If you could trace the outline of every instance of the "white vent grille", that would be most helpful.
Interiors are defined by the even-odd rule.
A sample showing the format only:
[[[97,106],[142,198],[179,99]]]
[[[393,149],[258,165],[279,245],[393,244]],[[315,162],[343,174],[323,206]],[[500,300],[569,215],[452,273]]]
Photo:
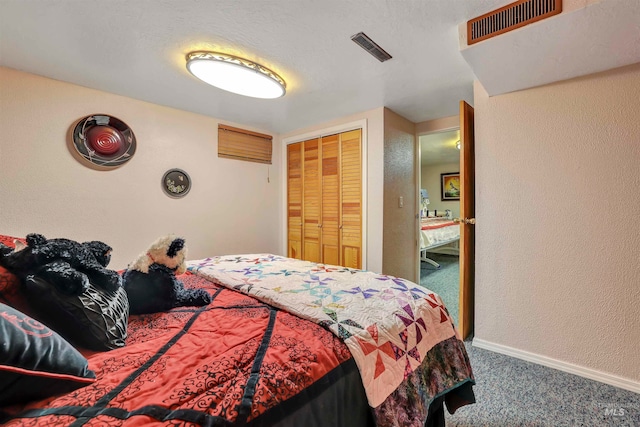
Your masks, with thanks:
[[[562,0],[520,0],[506,6],[473,19],[467,22],[467,44],[470,45],[526,25],[551,16],[561,13],[562,9]]]
[[[389,54],[365,34],[361,32],[352,36],[351,39],[381,62],[383,62],[392,58],[393,57]]]

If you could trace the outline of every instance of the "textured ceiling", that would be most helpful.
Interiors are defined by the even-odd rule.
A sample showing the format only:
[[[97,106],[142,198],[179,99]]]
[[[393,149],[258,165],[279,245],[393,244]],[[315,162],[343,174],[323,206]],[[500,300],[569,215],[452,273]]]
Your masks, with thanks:
[[[484,54],[474,57],[473,69],[460,52],[458,24],[510,2],[501,0],[223,0],[0,0],[0,65],[80,85],[201,114],[277,133],[282,133],[363,111],[384,106],[414,122],[458,114],[458,100],[473,101],[472,85],[475,67],[484,71],[487,63],[510,54],[483,42]],[[288,82],[287,95],[275,100],[254,99],[228,93],[206,85],[190,75],[185,67],[185,55],[192,50],[214,50],[239,55],[267,66],[281,75]],[[350,37],[362,30],[394,57],[382,64],[351,41]],[[640,0],[601,0],[605,3],[623,4],[637,10]],[[566,55],[561,60],[570,62],[573,57]],[[472,47],[465,54],[473,57]]]
[[[496,95],[594,73],[640,62],[640,0],[563,0],[563,10],[561,14],[491,39],[462,49],[461,53],[489,95]]]
[[[440,132],[423,135],[419,137],[421,156],[421,166],[449,163],[459,163],[460,159],[460,152],[456,145],[460,138],[460,130],[454,130],[450,131]]]

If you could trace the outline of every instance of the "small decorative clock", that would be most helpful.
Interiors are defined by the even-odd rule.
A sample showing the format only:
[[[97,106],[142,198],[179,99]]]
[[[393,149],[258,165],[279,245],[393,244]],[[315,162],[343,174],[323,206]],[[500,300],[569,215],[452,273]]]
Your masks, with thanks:
[[[164,191],[169,197],[178,198],[184,197],[190,190],[191,186],[191,180],[188,174],[184,171],[180,169],[175,168],[167,171],[162,178],[162,187]]]

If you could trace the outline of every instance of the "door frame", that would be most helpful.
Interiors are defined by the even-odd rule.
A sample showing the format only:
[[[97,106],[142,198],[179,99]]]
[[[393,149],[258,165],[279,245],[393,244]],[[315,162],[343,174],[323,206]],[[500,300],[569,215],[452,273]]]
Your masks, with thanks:
[[[367,270],[367,181],[367,119],[363,119],[299,134],[282,139],[281,144],[281,194],[283,195],[281,203],[282,214],[280,239],[281,253],[287,255],[287,228],[288,230],[287,218],[287,146],[291,144],[311,139],[319,138],[361,128],[361,143],[362,197],[361,204],[362,226],[362,237],[361,266],[362,270]]]
[[[417,173],[416,174],[416,191],[417,193],[415,210],[416,212],[416,249],[417,253],[416,274],[418,285],[420,281],[421,262],[420,259],[420,217],[421,201],[420,194],[422,174],[421,160],[422,156],[420,144],[420,136],[424,136],[459,130],[459,118],[456,116],[451,116],[456,118],[456,126],[451,125],[443,128],[437,128],[416,132],[416,147],[415,145],[417,163],[416,166]]]
[[[419,245],[420,231],[420,223],[419,219],[420,205],[420,200],[419,196],[421,185],[421,159],[422,155],[420,147],[420,136],[456,130],[460,130],[462,139],[462,133],[461,122],[462,114],[457,115],[434,121],[434,125],[424,129],[416,129],[416,156],[417,161],[416,188],[417,194],[415,212],[416,210],[416,249],[419,260],[420,244]],[[473,300],[471,306],[459,303],[459,323],[463,316],[473,316],[474,305]],[[464,268],[462,261],[474,267],[475,261],[475,257],[460,257],[460,271]],[[458,284],[458,292],[459,298],[463,293],[463,285],[461,279]],[[460,255],[465,250],[462,237],[459,244]],[[420,268],[421,266],[420,261],[416,264],[417,275],[416,277],[420,278]],[[460,167],[462,170],[462,149],[460,155]],[[459,213],[462,215],[462,205]],[[471,320],[471,328],[473,328],[473,323]],[[467,310],[472,311],[467,314]]]

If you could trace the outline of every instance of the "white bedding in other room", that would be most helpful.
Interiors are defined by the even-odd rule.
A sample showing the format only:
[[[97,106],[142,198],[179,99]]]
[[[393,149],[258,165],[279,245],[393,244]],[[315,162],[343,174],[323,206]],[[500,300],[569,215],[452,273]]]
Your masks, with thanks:
[[[460,235],[460,225],[453,223],[449,220],[436,219],[430,220],[423,220],[421,225],[436,225],[451,222],[451,225],[432,229],[421,230],[420,237],[420,247],[422,249],[447,241],[459,239]]]

